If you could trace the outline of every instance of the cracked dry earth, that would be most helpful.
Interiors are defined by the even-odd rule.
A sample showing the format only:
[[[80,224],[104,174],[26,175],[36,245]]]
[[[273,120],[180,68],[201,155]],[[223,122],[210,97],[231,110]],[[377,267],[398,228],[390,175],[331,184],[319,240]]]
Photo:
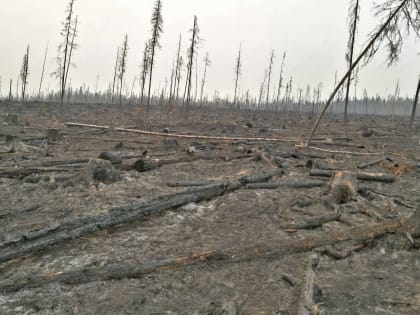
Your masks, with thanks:
[[[374,173],[396,174],[395,182],[358,181],[365,189],[363,194],[339,206],[341,218],[311,228],[301,229],[285,228],[285,224],[293,224],[334,211],[322,202],[296,204],[300,201],[319,201],[328,189],[328,177],[323,186],[312,188],[282,187],[275,189],[249,189],[245,186],[202,201],[164,210],[146,217],[110,227],[0,262],[0,314],[297,314],[309,258],[314,251],[320,257],[315,272],[314,304],[308,314],[420,314],[420,259],[418,239],[399,230],[361,239],[340,239],[330,244],[335,253],[355,249],[346,257],[334,257],[326,252],[324,246],[312,246],[312,240],[359,228],[377,226],[408,219],[420,205],[419,162],[420,158],[419,129],[408,137],[404,118],[354,117],[348,132],[348,141],[339,140],[342,135],[341,117],[327,117],[319,133],[328,141],[316,141],[316,146],[324,150],[297,151],[293,142],[225,141],[182,139],[170,142],[166,138],[84,128],[65,127],[67,121],[127,128],[144,128],[134,108],[105,105],[0,104],[0,112],[18,114],[18,124],[3,123],[0,129],[0,213],[0,251],[15,241],[31,242],[29,235],[51,229],[76,219],[102,217],[123,212],[126,207],[149,201],[157,197],[184,191],[188,187],[170,187],[169,182],[198,181],[231,182],[239,178],[281,167],[284,171],[271,178],[269,182],[291,181],[298,182],[322,178],[310,177],[310,166],[333,170],[358,171],[357,165],[382,157],[390,158],[365,170]],[[170,130],[174,133],[240,137],[285,137],[298,139],[308,134],[312,122],[303,115],[293,114],[243,112],[239,114],[225,110],[193,112],[188,122],[180,115],[170,116],[153,113],[149,127],[154,131]],[[130,166],[143,153],[152,159],[172,159],[189,156],[185,151],[193,145],[197,159],[165,165],[143,173],[110,165],[118,175],[114,180],[105,182],[92,177],[91,166],[101,152],[138,157],[122,162]],[[47,161],[87,160],[47,171],[39,165]],[[58,142],[46,144],[46,129],[58,127],[63,136]],[[7,152],[6,135],[18,136],[20,143],[13,152]],[[38,166],[38,172],[7,177],[4,171],[26,169]],[[381,154],[377,156],[332,152],[337,150]],[[141,272],[129,272],[139,267],[156,264],[162,267],[143,268]],[[193,259],[210,253],[217,253],[214,259]],[[117,270],[119,276],[108,277],[104,271]],[[376,131],[368,137],[361,136],[367,128]],[[75,278],[63,281],[63,273]]]

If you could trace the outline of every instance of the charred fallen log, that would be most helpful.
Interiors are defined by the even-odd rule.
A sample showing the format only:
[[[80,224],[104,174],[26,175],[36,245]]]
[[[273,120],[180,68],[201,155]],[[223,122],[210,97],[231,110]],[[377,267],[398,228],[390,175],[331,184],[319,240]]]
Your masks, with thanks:
[[[282,225],[281,227],[284,229],[289,229],[293,230],[298,229],[304,229],[315,228],[321,226],[326,223],[339,219],[341,215],[339,212],[333,212],[325,215],[313,217],[307,219],[297,223],[293,224]]]
[[[248,184],[247,187],[249,189],[276,189],[281,187],[298,188],[310,188],[323,187],[328,182],[321,180],[304,180],[300,181],[292,181],[276,182],[264,183]]]
[[[385,157],[384,158],[378,159],[364,163],[358,165],[357,167],[360,169],[365,169],[372,166],[379,164],[387,160],[391,160],[389,158]]]
[[[409,223],[401,221],[390,221],[378,224],[362,226],[337,232],[329,232],[314,236],[308,236],[299,239],[283,240],[279,240],[274,248],[268,248],[259,244],[240,249],[238,251],[216,252],[214,251],[201,254],[190,255],[158,261],[142,263],[134,265],[126,264],[120,264],[102,267],[92,267],[79,270],[64,272],[58,272],[41,276],[27,276],[6,281],[0,281],[0,291],[7,292],[17,291],[24,288],[28,288],[39,287],[51,283],[60,283],[66,285],[75,285],[95,281],[117,280],[127,278],[141,278],[148,274],[168,270],[172,270],[193,264],[208,263],[236,263],[254,260],[269,256],[273,259],[287,255],[309,252],[315,249],[330,246],[344,242],[353,241],[357,243],[363,243],[385,235],[408,230],[412,232],[412,228]]]
[[[376,181],[390,183],[395,182],[396,178],[394,175],[379,173],[358,172],[354,174],[358,180],[371,181]],[[332,177],[335,173],[332,171],[326,170],[312,169],[310,172],[310,176],[328,177]]]
[[[54,245],[100,231],[113,226],[129,223],[133,221],[140,221],[148,217],[170,209],[177,208],[192,202],[196,203],[213,198],[238,189],[250,183],[262,182],[282,173],[282,169],[274,169],[263,173],[240,178],[237,180],[222,182],[202,187],[189,189],[184,191],[158,197],[150,201],[130,206],[111,209],[109,215],[98,217],[78,219],[32,233],[24,235],[14,241],[4,243],[0,245],[0,263],[31,254],[44,249],[50,246]]]

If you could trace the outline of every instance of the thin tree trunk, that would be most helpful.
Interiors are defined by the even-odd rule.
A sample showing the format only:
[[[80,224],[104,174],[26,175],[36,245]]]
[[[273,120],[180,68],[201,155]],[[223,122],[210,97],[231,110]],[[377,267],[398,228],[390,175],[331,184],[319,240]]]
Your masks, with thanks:
[[[419,80],[418,84],[414,101],[411,115],[410,122],[410,129],[412,129],[414,121],[416,114],[416,110],[419,99],[420,91],[420,78],[419,76]]]
[[[207,66],[207,62],[206,60],[205,65],[204,72],[202,81],[200,97],[200,105],[203,105],[203,97],[204,87],[206,79]]]
[[[14,80],[10,79],[9,95],[8,99],[9,103],[12,99],[12,87],[13,81]]]
[[[179,79],[181,69],[179,68],[181,67],[180,62],[181,43],[182,39],[182,35],[180,34],[178,46],[177,57],[176,62],[175,77],[174,75],[175,81],[175,83],[173,89],[173,95],[174,97],[173,102],[174,104],[177,99],[179,94]]]
[[[148,94],[147,109],[147,113],[149,113],[150,109],[150,105],[151,91],[151,87],[153,71],[154,59],[155,49],[155,45],[152,45],[152,51],[150,65],[149,81]]]
[[[66,30],[66,37],[64,51],[64,55],[63,68],[60,76],[61,78],[61,102],[62,104],[64,100],[65,88],[66,81],[65,80],[67,71],[66,70],[68,54],[70,36],[71,24],[73,12],[73,8],[74,0],[71,0],[69,8],[69,14],[67,18],[68,22]]]
[[[353,28],[352,33],[351,43],[349,55],[349,61],[350,73],[348,77],[347,84],[344,113],[344,120],[346,125],[348,121],[347,113],[348,115],[348,106],[350,89],[352,69],[351,68],[353,63],[354,49],[355,40],[357,27],[357,23],[359,7],[359,0],[356,0],[354,20]]]
[[[64,90],[65,88],[67,83],[68,77],[69,69],[71,65],[71,60],[72,54],[74,47],[74,40],[77,34],[78,19],[77,15],[75,19],[75,24],[74,28],[70,45],[70,50],[69,52],[67,65],[65,73],[64,82]]]
[[[270,62],[268,74],[267,92],[266,99],[266,107],[268,110],[269,98],[270,93],[271,77],[272,70],[274,59],[274,50],[273,50],[270,58]]]
[[[117,47],[117,53],[115,65],[114,72],[113,84],[112,88],[111,103],[113,104],[115,92],[115,88],[117,75],[118,66],[119,52],[119,47]]]
[[[43,64],[41,77],[40,82],[38,95],[38,99],[40,99],[41,95],[41,91],[44,75],[45,71],[45,67],[48,51],[49,42],[48,44],[47,42],[47,46],[45,51]]]

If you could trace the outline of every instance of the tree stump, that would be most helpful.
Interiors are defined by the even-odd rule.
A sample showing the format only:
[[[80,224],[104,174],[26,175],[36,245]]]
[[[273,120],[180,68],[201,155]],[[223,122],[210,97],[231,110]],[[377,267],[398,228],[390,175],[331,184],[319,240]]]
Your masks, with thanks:
[[[18,136],[10,135],[6,135],[5,142],[6,146],[8,151],[6,152],[14,152],[19,149],[20,140]]]
[[[177,140],[175,139],[165,139],[164,138],[163,143],[164,148],[173,150],[177,150],[179,148],[179,144]]]
[[[87,172],[88,180],[92,180],[97,183],[101,182],[105,184],[110,184],[115,182],[120,179],[120,174],[112,165],[110,161],[100,160],[91,160],[87,166]]]
[[[47,136],[46,134],[48,144],[56,143],[60,141],[62,138],[60,131],[60,129],[54,128],[50,128],[48,129],[47,130]]]
[[[18,122],[18,116],[15,114],[7,114],[5,120],[7,123],[12,124],[17,124]]]
[[[358,190],[358,186],[356,176],[354,173],[342,171],[337,171],[334,175],[330,182],[329,187],[329,194],[333,199],[336,204],[343,204],[347,203],[352,200],[355,195],[356,195]]]

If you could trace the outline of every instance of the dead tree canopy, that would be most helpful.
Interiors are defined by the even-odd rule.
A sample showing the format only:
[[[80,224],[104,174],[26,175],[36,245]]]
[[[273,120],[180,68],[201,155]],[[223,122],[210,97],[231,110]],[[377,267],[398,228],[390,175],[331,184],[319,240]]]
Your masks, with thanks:
[[[161,47],[160,44],[160,37],[163,30],[162,4],[161,0],[157,0],[154,7],[151,20],[152,28],[152,34],[149,45],[150,52],[149,71],[149,87],[148,91],[147,112],[150,108],[151,86],[155,56],[156,49]]]
[[[59,79],[60,83],[60,93],[61,103],[63,103],[67,85],[68,79],[69,69],[72,65],[72,61],[73,51],[79,48],[75,41],[77,34],[78,19],[77,15],[74,19],[74,6],[75,0],[70,0],[66,11],[66,15],[65,19],[63,23],[63,28],[60,33],[63,38],[63,42],[58,46],[57,67],[57,70],[52,74]]]

